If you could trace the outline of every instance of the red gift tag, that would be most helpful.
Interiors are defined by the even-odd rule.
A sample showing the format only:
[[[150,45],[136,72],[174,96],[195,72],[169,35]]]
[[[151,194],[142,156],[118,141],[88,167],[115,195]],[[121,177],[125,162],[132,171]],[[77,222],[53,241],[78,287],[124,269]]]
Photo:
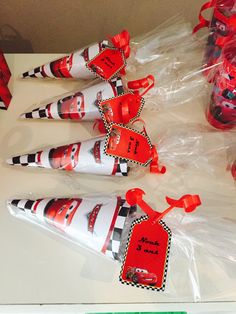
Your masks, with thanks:
[[[158,223],[153,223],[148,216],[145,216],[135,221],[131,229],[127,245],[127,248],[122,267],[120,278],[121,282],[130,285],[135,285],[139,287],[144,287],[150,289],[164,291],[167,272],[171,240],[171,231],[163,221],[159,221]]]
[[[122,124],[127,124],[133,121],[140,116],[140,114],[144,105],[144,98],[139,95],[138,95],[131,92],[115,97],[99,102],[98,106],[103,120],[106,127],[108,128],[111,123]]]
[[[120,276],[120,281],[126,284],[160,291],[160,290],[164,291],[167,273],[169,253],[170,253],[171,235],[171,231],[165,223],[161,219],[172,210],[176,207],[183,208],[185,212],[189,213],[195,210],[197,206],[201,205],[201,201],[199,195],[184,195],[178,200],[176,200],[166,197],[166,202],[170,205],[166,210],[161,213],[154,211],[143,199],[144,191],[140,189],[136,188],[126,192],[126,200],[131,206],[138,205],[147,215],[135,220],[132,224],[128,239]]]
[[[121,125],[116,124],[112,124],[106,139],[105,154],[109,156],[116,157],[128,160],[132,162],[135,162],[143,166],[147,166],[151,162],[152,158],[152,146],[149,137],[145,134]]]
[[[107,81],[114,77],[117,74],[126,66],[126,63],[124,55],[122,49],[112,48],[109,47],[104,49],[90,61],[86,64],[86,65],[90,71],[91,71],[97,75],[101,78]]]

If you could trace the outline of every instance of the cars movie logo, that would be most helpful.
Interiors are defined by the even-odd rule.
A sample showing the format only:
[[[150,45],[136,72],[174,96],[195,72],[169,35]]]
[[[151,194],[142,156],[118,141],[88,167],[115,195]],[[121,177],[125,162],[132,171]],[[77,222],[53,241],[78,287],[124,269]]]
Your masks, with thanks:
[[[104,204],[97,204],[94,208],[88,215],[88,231],[92,233],[93,235],[95,223],[100,210],[103,205]]]

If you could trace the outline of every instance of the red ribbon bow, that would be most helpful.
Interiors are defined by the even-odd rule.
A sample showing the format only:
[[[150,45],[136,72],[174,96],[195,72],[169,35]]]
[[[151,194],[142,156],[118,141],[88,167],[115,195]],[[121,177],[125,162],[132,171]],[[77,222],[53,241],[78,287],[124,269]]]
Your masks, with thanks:
[[[129,46],[130,40],[130,35],[128,31],[127,30],[123,30],[122,32],[112,37],[110,37],[110,39],[115,47],[120,49],[123,50],[126,60],[130,55],[130,44]]]
[[[141,79],[128,82],[127,87],[128,85],[128,88],[134,91],[134,93],[138,94],[141,96],[142,96],[147,93],[150,89],[154,87],[155,81],[155,79],[153,75],[149,75],[146,77]],[[144,89],[142,93],[140,93],[140,89]]]
[[[168,197],[166,197],[166,201],[171,206],[169,207],[161,213],[160,213],[156,211],[151,207],[143,200],[143,195],[144,197],[145,193],[142,189],[137,188],[133,188],[135,189],[128,190],[126,194],[126,199],[128,203],[132,206],[137,205],[152,219],[153,219],[153,223],[155,223],[159,221],[173,209],[176,207],[179,208],[183,208],[187,214],[188,213],[194,211],[197,207],[201,205],[201,200],[199,195],[192,195],[188,194],[183,196],[178,200],[175,200]]]
[[[218,0],[212,0],[208,2],[204,4],[203,4],[200,10],[199,17],[199,24],[196,25],[193,30],[193,34],[197,32],[201,29],[205,27],[209,27],[210,23],[211,22],[207,20],[202,16],[202,12],[206,10],[207,9],[214,7],[217,1]]]

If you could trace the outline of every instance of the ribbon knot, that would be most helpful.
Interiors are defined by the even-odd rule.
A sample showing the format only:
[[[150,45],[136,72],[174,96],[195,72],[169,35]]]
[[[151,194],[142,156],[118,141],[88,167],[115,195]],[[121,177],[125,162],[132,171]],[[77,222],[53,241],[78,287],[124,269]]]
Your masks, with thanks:
[[[128,82],[127,86],[128,86],[129,89],[133,90],[133,91],[141,96],[142,96],[147,93],[150,89],[154,87],[155,81],[155,79],[153,75],[149,75],[146,77],[141,79]],[[139,89],[144,89],[142,93],[140,93]]]
[[[182,196],[179,200],[175,200],[171,198],[167,197],[166,198],[167,203],[171,206],[169,207],[161,213],[156,211],[151,207],[143,200],[143,195],[144,197],[145,193],[142,189],[137,188],[133,188],[135,189],[128,190],[126,194],[126,199],[128,203],[132,206],[137,205],[149,216],[153,223],[157,223],[172,210],[175,208],[183,208],[187,214],[193,211],[199,206],[201,205],[201,200],[199,195],[186,195]]]
[[[112,37],[110,37],[110,39],[115,47],[120,49],[123,50],[126,59],[127,58],[130,56],[130,35],[128,31],[127,30],[123,30],[122,32]]]

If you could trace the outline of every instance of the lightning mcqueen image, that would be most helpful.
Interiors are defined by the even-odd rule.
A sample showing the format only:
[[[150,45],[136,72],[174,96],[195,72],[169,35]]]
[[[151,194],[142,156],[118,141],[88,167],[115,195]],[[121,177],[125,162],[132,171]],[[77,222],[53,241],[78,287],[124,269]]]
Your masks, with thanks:
[[[148,270],[134,267],[128,267],[126,275],[126,278],[134,283],[139,284],[143,284],[155,286],[157,283],[157,276],[153,273],[148,272]]]

